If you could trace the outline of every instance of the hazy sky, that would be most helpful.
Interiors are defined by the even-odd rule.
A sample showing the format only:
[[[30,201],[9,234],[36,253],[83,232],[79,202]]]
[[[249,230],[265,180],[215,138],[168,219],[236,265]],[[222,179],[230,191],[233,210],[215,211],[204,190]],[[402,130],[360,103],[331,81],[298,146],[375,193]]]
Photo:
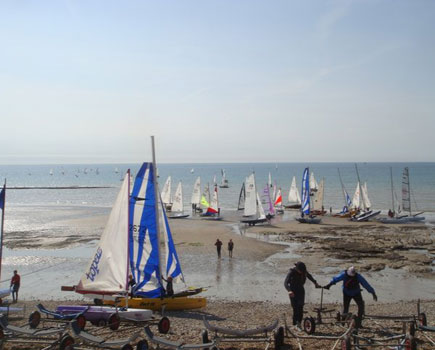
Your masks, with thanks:
[[[150,160],[150,135],[156,135],[157,160],[161,162],[202,162],[383,161],[435,161],[435,0],[292,1],[256,0],[92,1],[47,1],[5,0],[0,2],[0,163],[140,162]]]

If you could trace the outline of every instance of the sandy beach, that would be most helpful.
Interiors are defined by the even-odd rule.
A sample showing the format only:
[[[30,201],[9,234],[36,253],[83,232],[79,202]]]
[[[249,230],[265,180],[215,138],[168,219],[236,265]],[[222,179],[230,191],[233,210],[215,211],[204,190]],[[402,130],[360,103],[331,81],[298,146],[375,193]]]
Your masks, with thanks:
[[[192,342],[199,342],[203,315],[219,325],[240,328],[248,328],[269,323],[278,317],[283,325],[285,313],[288,322],[291,310],[283,283],[287,271],[296,261],[303,260],[320,284],[328,284],[330,277],[352,264],[364,275],[377,291],[379,302],[375,303],[367,293],[363,292],[367,307],[366,313],[387,314],[416,314],[416,299],[423,299],[422,308],[427,314],[429,324],[435,322],[432,316],[435,308],[433,293],[435,282],[432,270],[432,262],[435,245],[433,239],[433,228],[423,225],[385,225],[378,223],[354,223],[347,220],[325,216],[321,225],[301,225],[293,219],[295,212],[288,211],[284,216],[273,220],[270,225],[250,227],[240,225],[237,215],[233,213],[223,213],[224,221],[205,221],[197,217],[184,220],[171,220],[171,228],[187,281],[202,286],[201,279],[207,279],[209,289],[204,295],[208,297],[208,307],[202,310],[187,312],[169,312],[168,315],[173,323],[169,338]],[[74,229],[79,239],[69,236],[53,241],[50,237],[37,235],[30,241],[26,235],[12,237],[6,235],[5,246],[14,249],[46,247],[48,241],[51,248],[70,250],[78,249],[85,242],[92,247],[107,219],[107,215],[94,215],[81,220],[62,219],[52,224],[60,230],[63,225]],[[42,299],[49,309],[71,297],[74,304],[86,302],[69,293],[61,298],[51,297],[44,298],[26,297],[26,289],[31,288],[24,278],[22,289],[27,314],[34,310],[38,300],[28,299]],[[325,292],[324,300],[335,310],[341,310],[341,287],[337,286]],[[306,283],[307,296],[306,313],[315,314],[311,311],[319,302],[319,290],[314,289],[311,283]],[[321,349],[333,347],[330,342],[321,343],[307,342],[304,349]],[[70,271],[69,277],[72,284],[80,278],[80,264]],[[226,245],[230,238],[235,242],[234,256],[231,260],[227,255]],[[222,258],[218,260],[214,244],[217,238],[223,241]],[[264,349],[264,345],[239,345],[231,349]],[[125,329],[118,332],[123,335],[133,331]],[[82,259],[81,265],[86,264],[87,259]],[[326,332],[340,331],[333,328]],[[430,349],[422,343],[422,349]],[[49,288],[61,288],[53,285]]]

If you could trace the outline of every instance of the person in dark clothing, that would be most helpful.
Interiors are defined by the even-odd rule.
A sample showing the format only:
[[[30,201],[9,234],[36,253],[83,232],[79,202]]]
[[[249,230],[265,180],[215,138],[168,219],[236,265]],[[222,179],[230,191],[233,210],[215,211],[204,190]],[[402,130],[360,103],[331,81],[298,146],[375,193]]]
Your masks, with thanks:
[[[166,283],[167,281],[166,288],[166,296],[172,296],[174,295],[173,284],[173,278],[170,276],[169,275],[167,279],[162,278]]]
[[[232,258],[232,256],[234,245],[234,243],[231,238],[230,241],[228,243],[228,247],[229,257]]]
[[[302,262],[297,262],[294,267],[290,269],[286,277],[284,284],[285,287],[288,292],[292,307],[293,311],[293,325],[296,325],[300,330],[303,316],[303,309],[305,301],[305,292],[304,285],[307,278],[312,282],[313,282],[316,288],[320,288],[320,286],[317,282],[307,270],[306,265]]]
[[[350,300],[354,299],[358,306],[358,316],[356,322],[356,327],[361,327],[362,316],[364,315],[364,301],[362,297],[360,284],[370,293],[372,294],[374,300],[377,301],[377,296],[373,287],[367,282],[363,276],[356,272],[356,269],[352,266],[342,272],[336,276],[332,278],[331,282],[323,288],[328,289],[333,285],[334,285],[340,281],[343,281],[342,289],[343,291],[343,314],[347,314],[349,311]]]
[[[128,286],[130,289],[131,297],[135,296],[134,295],[134,287],[136,284],[136,282],[132,274],[129,274]]]
[[[20,276],[17,272],[17,270],[14,270],[10,285],[12,291],[13,303],[16,303],[18,300],[18,293],[20,286]]]
[[[215,245],[217,249],[218,258],[222,257],[221,256],[221,248],[223,244],[222,241],[221,242],[218,238],[215,243]]]

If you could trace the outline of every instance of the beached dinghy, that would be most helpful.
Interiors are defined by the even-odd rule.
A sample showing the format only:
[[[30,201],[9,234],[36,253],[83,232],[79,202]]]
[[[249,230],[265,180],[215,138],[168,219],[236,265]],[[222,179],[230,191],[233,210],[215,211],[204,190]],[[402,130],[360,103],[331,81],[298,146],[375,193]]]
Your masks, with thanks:
[[[300,209],[301,207],[301,199],[296,183],[296,178],[297,177],[293,176],[289,192],[288,199],[288,204],[284,206],[287,209]]]
[[[258,193],[256,189],[255,175],[253,172],[245,181],[245,192],[244,217],[241,221],[241,223],[247,224],[250,226],[254,226],[257,224],[264,223],[268,221],[261,203]]]
[[[183,199],[182,182],[181,184],[181,180],[178,184],[178,185],[173,198],[173,202],[171,211],[171,215],[168,217],[171,219],[178,219],[190,217],[189,216],[188,214],[184,214]]]
[[[321,221],[321,219],[316,217],[311,214],[310,209],[310,185],[309,168],[305,168],[303,175],[302,184],[302,200],[301,213],[301,217],[295,219],[301,223],[312,224],[319,224]]]
[[[206,212],[200,215],[202,219],[211,220],[222,220],[222,218],[220,215],[219,200],[217,186],[216,184],[214,187],[213,195],[211,200],[209,204],[204,197],[204,195],[201,200],[201,204],[206,207]]]

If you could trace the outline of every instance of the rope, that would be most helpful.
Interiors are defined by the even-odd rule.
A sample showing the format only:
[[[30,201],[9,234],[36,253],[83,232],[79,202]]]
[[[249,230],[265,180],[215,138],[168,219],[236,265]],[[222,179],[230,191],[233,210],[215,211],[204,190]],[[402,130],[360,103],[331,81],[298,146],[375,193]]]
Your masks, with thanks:
[[[68,262],[69,261],[63,261],[63,262],[56,264],[52,265],[36,270],[20,275],[23,277],[31,275],[45,270],[50,269],[50,268],[59,266]],[[6,282],[11,280],[9,279],[4,279],[6,280],[1,280],[0,283]]]

